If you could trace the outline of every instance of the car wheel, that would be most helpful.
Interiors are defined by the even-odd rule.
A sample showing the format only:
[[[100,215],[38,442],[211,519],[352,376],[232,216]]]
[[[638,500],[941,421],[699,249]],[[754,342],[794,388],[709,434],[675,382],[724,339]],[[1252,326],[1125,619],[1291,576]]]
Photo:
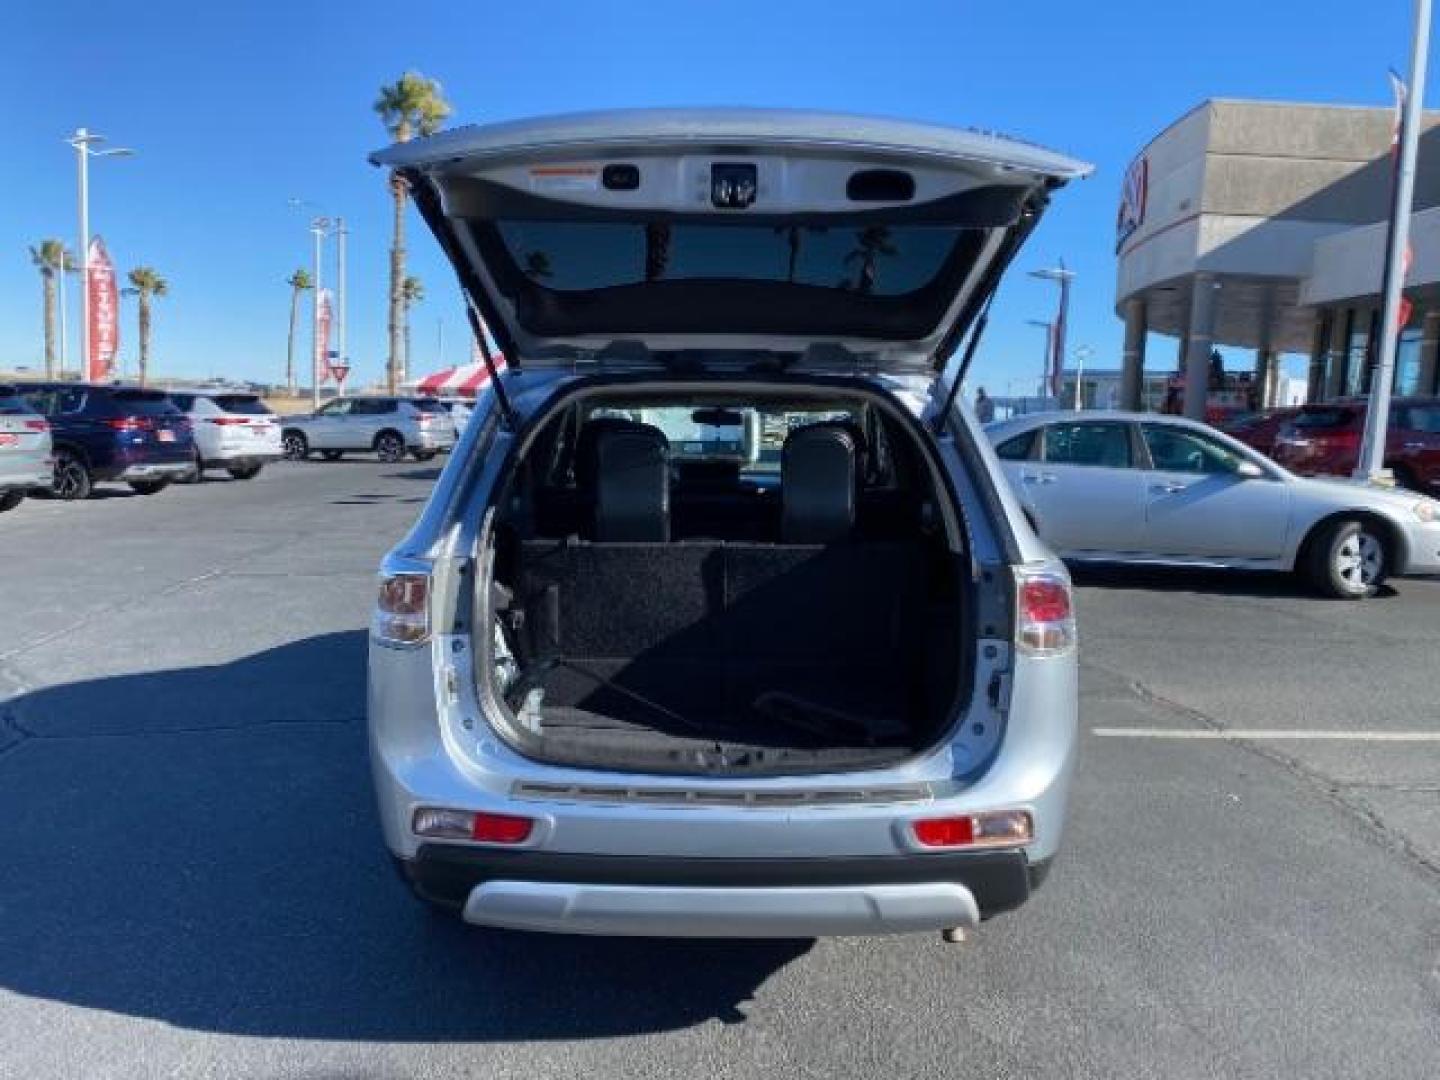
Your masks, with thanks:
[[[139,495],[153,495],[165,489],[170,483],[169,479],[161,480],[139,481],[130,481],[128,486]]]
[[[20,491],[11,491],[0,494],[0,513],[12,510],[20,504],[24,498],[24,492]]]
[[[397,434],[393,432],[382,432],[375,440],[374,449],[381,462],[388,464],[394,464],[399,462],[403,459],[405,452],[404,440]]]
[[[425,462],[431,460],[436,457],[438,451],[432,450],[416,450],[411,452],[416,461]]]
[[[305,460],[309,454],[309,448],[308,441],[303,433],[296,431],[285,431],[282,437],[282,452],[286,460],[299,461]]]
[[[1327,524],[1315,537],[1309,551],[1309,578],[1321,594],[1338,599],[1361,599],[1373,596],[1384,582],[1389,568],[1389,554],[1384,537],[1373,524],[1362,519],[1348,518]]]
[[[339,461],[343,456],[343,451],[337,450],[325,450],[320,453],[324,460],[329,461]]]
[[[229,474],[233,479],[241,481],[247,481],[252,479],[259,475],[262,469],[262,464],[251,464],[246,466],[233,467],[227,470]]]
[[[65,501],[76,501],[88,498],[93,490],[93,480],[87,467],[82,459],[72,451],[60,450],[54,454],[54,478],[52,484],[52,490],[55,496]]]
[[[204,463],[197,450],[194,460],[192,471],[178,478],[176,482],[187,484],[195,484],[203,481],[204,475]]]

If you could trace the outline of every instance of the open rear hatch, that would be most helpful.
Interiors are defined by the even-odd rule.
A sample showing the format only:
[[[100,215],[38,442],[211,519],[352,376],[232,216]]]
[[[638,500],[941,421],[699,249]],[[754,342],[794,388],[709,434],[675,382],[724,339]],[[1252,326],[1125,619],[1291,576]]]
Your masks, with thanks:
[[[796,112],[688,110],[592,114],[456,130],[387,149],[371,159],[398,172],[458,271],[484,349],[482,318],[513,373],[545,366],[604,373],[584,393],[519,426],[523,451],[492,500],[495,521],[481,541],[481,588],[495,584],[478,642],[501,734],[529,756],[562,764],[656,772],[783,773],[878,767],[934,746],[952,726],[956,702],[969,702],[978,630],[961,509],[927,434],[895,399],[856,372],[935,376],[990,298],[1000,274],[1039,219],[1051,191],[1089,167],[1027,144],[989,135],[900,122]],[[774,428],[772,477],[727,450],[693,462],[647,410],[685,409],[689,418],[801,416]],[[625,395],[647,381],[661,400]]]
[[[1053,189],[1089,172],[1089,166],[1038,147],[993,135],[904,122],[794,111],[695,109],[594,113],[457,129],[376,152],[371,160],[403,175],[422,214],[456,267],[466,293],[513,369],[597,360],[638,365],[665,353],[686,353],[694,363],[734,366],[737,354],[803,357],[806,367],[846,366],[918,371],[942,368],[1013,254],[1037,222]]]

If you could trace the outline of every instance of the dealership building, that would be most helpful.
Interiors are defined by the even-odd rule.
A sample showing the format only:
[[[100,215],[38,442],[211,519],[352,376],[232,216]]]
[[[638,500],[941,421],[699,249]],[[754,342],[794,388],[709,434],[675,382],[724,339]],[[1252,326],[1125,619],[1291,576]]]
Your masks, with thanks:
[[[1126,172],[1117,222],[1117,312],[1126,324],[1119,392],[1122,407],[1140,408],[1154,373],[1184,371],[1186,355],[1207,359],[1216,345],[1252,350],[1255,405],[1277,404],[1282,353],[1308,356],[1305,397],[1314,401],[1367,392],[1377,356],[1381,282],[1393,169],[1393,110],[1212,99],[1180,118],[1145,147]],[[1402,333],[1395,384],[1397,394],[1436,394],[1440,328],[1440,119],[1428,113],[1421,134],[1411,238],[1414,259],[1405,286],[1414,310]],[[1176,339],[1175,354],[1146,357],[1151,333]],[[1203,416],[1204,394],[1195,394],[1185,411]]]

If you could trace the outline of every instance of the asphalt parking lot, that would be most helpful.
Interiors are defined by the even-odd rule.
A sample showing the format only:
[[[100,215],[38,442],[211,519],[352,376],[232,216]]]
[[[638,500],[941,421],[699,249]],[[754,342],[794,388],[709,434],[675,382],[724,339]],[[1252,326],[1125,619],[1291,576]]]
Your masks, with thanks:
[[[1085,741],[1067,848],[1046,886],[1024,910],[987,924],[972,944],[946,947],[935,937],[755,943],[655,942],[476,934],[425,912],[394,878],[380,844],[369,790],[364,741],[364,636],[376,562],[425,501],[434,467],[345,462],[274,466],[250,484],[219,480],[146,498],[120,492],[79,505],[32,501],[0,520],[0,1020],[0,1075],[20,1077],[395,1077],[752,1076],[1431,1077],[1440,1054],[1440,740],[1440,620],[1440,583],[1403,581],[1381,600],[1348,605],[1312,599],[1283,579],[1106,572],[1079,576]]]

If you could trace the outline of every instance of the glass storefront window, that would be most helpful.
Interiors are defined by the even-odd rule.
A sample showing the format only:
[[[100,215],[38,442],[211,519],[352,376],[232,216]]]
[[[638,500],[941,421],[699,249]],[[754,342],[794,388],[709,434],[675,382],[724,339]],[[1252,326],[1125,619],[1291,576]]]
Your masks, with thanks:
[[[1421,330],[1417,328],[1408,328],[1401,333],[1396,360],[1395,379],[1395,393],[1400,396],[1410,396],[1418,393],[1419,375],[1419,361]]]

